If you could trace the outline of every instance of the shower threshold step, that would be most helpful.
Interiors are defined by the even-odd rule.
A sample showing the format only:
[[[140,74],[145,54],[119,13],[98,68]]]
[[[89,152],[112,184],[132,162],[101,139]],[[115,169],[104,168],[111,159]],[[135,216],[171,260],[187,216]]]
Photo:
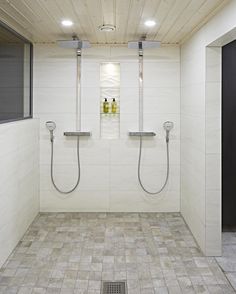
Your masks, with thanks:
[[[129,133],[129,136],[133,137],[131,136],[141,136],[145,137],[145,136],[149,137],[156,136],[156,133],[151,131],[129,131],[128,135]]]
[[[67,131],[69,132],[64,132],[64,135],[67,136],[78,136],[76,137],[81,136],[91,136],[91,132],[87,131]]]

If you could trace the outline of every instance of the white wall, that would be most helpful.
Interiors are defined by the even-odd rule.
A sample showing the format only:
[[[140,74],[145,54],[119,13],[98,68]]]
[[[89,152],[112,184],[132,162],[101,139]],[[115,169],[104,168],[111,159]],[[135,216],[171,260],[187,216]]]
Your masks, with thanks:
[[[210,44],[224,35],[236,26],[236,20],[235,16],[236,8],[236,1],[231,1],[230,3],[189,40],[181,47],[181,212],[204,253],[208,255],[221,255],[221,180],[220,119],[220,106],[221,102],[220,87],[220,48],[205,48]]]
[[[205,104],[206,142],[205,141],[206,163],[206,203],[206,241],[205,250],[207,255],[221,255],[221,236],[222,228],[221,205],[221,84],[222,86],[221,77],[221,48],[217,47],[206,47],[206,71]]]
[[[39,142],[38,121],[33,119],[3,124],[0,124],[0,144],[1,148],[0,159],[0,242],[0,267],[4,262],[17,244],[39,211]]]
[[[54,120],[57,124],[55,144],[55,181],[63,189],[67,189],[73,185],[76,179],[76,141],[63,136],[63,131],[75,129],[75,85],[76,61],[74,51],[59,48],[55,45],[37,44],[35,48],[34,57],[34,116],[40,118],[40,187],[41,211],[179,211],[180,197],[180,128],[179,124],[180,116],[180,59],[178,47],[163,47],[157,50],[145,51],[144,76],[144,129],[156,131],[158,136],[154,139],[145,140],[144,145],[142,174],[145,185],[151,189],[158,189],[163,183],[165,177],[166,159],[164,133],[162,125],[164,121],[171,120],[176,124],[171,136],[170,148],[171,166],[170,182],[164,192],[159,196],[150,198],[140,188],[137,178],[138,140],[128,138],[127,134],[128,130],[138,130],[138,73],[137,52],[123,47],[95,47],[84,50],[82,69],[82,129],[92,131],[92,138],[81,140],[81,184],[77,190],[65,199],[55,191],[50,181],[50,146],[49,135],[44,123],[48,120]],[[100,88],[99,79],[100,63],[108,60],[120,62],[121,68],[121,92],[120,139],[112,140],[100,139]]]

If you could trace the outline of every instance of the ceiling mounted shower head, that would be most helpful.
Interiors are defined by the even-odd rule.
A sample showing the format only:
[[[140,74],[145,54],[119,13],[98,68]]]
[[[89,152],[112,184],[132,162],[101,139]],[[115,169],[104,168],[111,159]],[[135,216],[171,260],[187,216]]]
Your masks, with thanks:
[[[90,48],[91,46],[90,42],[85,40],[80,40],[76,38],[72,39],[74,40],[58,40],[57,43],[60,47],[64,48],[75,49],[79,49]]]
[[[174,123],[170,121],[166,121],[163,125],[163,128],[168,132],[170,132],[173,128],[174,127]]]
[[[110,24],[105,24],[101,25],[98,27],[99,31],[106,32],[110,32],[115,31],[116,27],[114,25]]]
[[[47,121],[46,124],[47,129],[51,132],[53,132],[54,131],[56,127],[56,123],[52,121]]]
[[[139,44],[141,41],[142,45],[142,49],[153,48],[159,48],[161,46],[161,42],[159,41],[151,41],[145,40],[141,40],[139,41],[129,41],[128,44],[128,48],[133,49],[139,49]]]

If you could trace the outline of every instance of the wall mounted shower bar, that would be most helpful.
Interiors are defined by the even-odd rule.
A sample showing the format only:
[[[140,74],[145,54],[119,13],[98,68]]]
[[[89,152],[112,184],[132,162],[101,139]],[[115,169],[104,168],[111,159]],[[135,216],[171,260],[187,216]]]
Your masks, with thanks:
[[[128,48],[138,50],[139,64],[139,129],[137,132],[131,131],[127,134],[130,136],[138,136],[143,137],[148,136],[148,137],[157,135],[153,132],[143,131],[143,49],[148,48],[155,48],[160,47],[161,42],[157,41],[154,41],[140,40],[138,41],[129,41],[128,44]]]
[[[159,190],[155,191],[151,191],[146,188],[143,183],[141,177],[141,169],[142,149],[143,137],[154,137],[156,134],[153,132],[144,132],[143,129],[143,48],[156,48],[160,46],[160,42],[156,41],[148,41],[143,40],[139,41],[132,41],[128,43],[128,48],[134,49],[138,49],[139,61],[139,131],[133,132],[129,132],[129,136],[138,136],[140,144],[139,145],[138,171],[137,169],[139,183],[143,190],[145,192],[151,195],[156,195],[162,192],[165,188],[167,184],[169,177],[170,166],[169,153],[169,135],[174,125],[173,122],[168,121],[164,123],[163,127],[166,132],[166,146],[167,164],[166,177],[164,183]]]
[[[64,136],[76,137],[77,145],[77,161],[78,173],[76,182],[72,188],[68,190],[63,190],[59,188],[56,184],[54,180],[54,131],[56,127],[55,122],[51,121],[46,122],[46,126],[50,133],[51,149],[51,180],[54,187],[59,193],[64,194],[69,194],[76,190],[80,182],[81,171],[80,168],[80,154],[79,149],[80,151],[79,144],[81,136],[91,136],[91,133],[87,131],[81,131],[81,60],[82,48],[86,48],[90,47],[90,43],[87,41],[83,41],[74,36],[72,40],[66,40],[58,41],[58,45],[64,48],[76,49],[76,62],[77,66],[76,79],[76,120],[75,125],[76,131],[70,131],[64,132]]]
[[[77,79],[76,96],[76,130],[80,130],[81,128],[81,57],[81,50],[79,47],[76,51],[77,59]]]
[[[138,41],[138,45],[139,61],[139,131],[143,131],[143,48],[142,41],[140,41],[139,43]]]
[[[73,137],[87,137],[91,136],[91,132],[81,131],[72,131],[68,132],[64,132],[64,136]]]
[[[76,61],[77,65],[76,80],[77,78],[76,85],[76,110],[75,115],[76,113],[76,118],[75,125],[76,131],[81,131],[81,82],[82,54],[82,49],[90,48],[91,46],[89,41],[85,40],[81,40],[76,37],[78,36],[73,36],[73,40],[61,40],[57,41],[57,43],[60,47],[65,48],[75,49],[76,51]]]
[[[139,136],[146,137],[151,137],[156,136],[156,133],[151,131],[150,132],[146,131],[131,131],[128,133],[130,137],[138,137],[136,136],[141,137]]]

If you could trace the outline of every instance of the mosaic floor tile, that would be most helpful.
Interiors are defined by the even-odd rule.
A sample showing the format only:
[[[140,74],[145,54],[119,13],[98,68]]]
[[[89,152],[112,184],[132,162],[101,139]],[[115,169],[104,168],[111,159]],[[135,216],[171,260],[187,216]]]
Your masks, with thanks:
[[[195,242],[193,237],[179,213],[41,213],[34,221],[26,233],[0,271],[0,293],[43,294],[53,293],[66,294],[100,294],[102,281],[127,280],[128,294],[205,293],[235,293],[228,281],[231,277],[234,284],[235,279],[234,275],[228,273],[228,280],[214,258],[206,258],[201,252]],[[236,252],[236,248],[224,248],[225,256],[216,260],[222,264],[227,263],[226,257]],[[224,246],[234,246],[236,237],[228,235],[224,237]],[[227,265],[229,269],[235,270],[234,258]]]

